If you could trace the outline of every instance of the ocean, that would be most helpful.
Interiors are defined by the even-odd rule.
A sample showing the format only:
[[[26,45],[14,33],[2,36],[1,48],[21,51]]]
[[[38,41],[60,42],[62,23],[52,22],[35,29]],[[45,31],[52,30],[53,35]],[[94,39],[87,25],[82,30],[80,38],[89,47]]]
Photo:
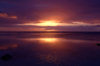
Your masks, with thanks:
[[[96,44],[100,44],[100,33],[98,32],[56,32],[43,32],[37,33],[39,32],[1,32],[0,35],[0,66],[100,66],[100,46]],[[8,60],[4,60],[6,59],[1,57],[5,57],[9,59]],[[10,56],[6,57],[8,55],[12,56],[10,58],[8,57]]]

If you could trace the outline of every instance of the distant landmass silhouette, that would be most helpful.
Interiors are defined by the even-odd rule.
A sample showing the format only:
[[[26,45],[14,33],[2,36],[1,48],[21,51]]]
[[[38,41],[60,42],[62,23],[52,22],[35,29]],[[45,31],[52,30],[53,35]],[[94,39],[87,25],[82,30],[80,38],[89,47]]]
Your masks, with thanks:
[[[0,31],[0,33],[100,33],[100,31],[95,32],[89,31],[90,32],[86,31]]]

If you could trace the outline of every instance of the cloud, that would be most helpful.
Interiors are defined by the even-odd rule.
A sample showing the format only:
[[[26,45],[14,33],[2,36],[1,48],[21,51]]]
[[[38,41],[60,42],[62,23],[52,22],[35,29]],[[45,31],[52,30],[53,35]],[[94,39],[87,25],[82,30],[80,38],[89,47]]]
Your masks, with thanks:
[[[99,25],[100,23],[100,0],[0,0],[0,11],[1,11],[5,13],[0,13],[1,17],[0,15],[0,26],[3,27],[8,27],[13,26],[13,31],[15,27],[16,30],[16,24],[17,26],[18,27],[20,27],[17,24],[21,24],[30,23],[35,24],[33,23],[38,23],[39,20],[56,20],[54,19],[61,20],[59,21],[63,24],[67,24],[65,28],[61,27],[65,30],[68,30],[66,29],[68,25],[73,26],[77,25],[83,27],[83,25],[85,26],[89,26],[89,25],[93,27],[93,25]],[[30,26],[32,27],[28,27],[30,28],[34,27],[35,26]],[[17,20],[12,20],[15,19],[16,19],[17,17]],[[85,29],[87,28],[83,28],[81,29]],[[23,27],[26,28],[27,28],[27,27]],[[19,28],[20,29],[22,27]],[[5,30],[7,30],[6,28]]]
[[[0,27],[0,31],[46,31],[46,28],[44,27],[30,27],[26,26],[28,27],[24,26],[25,27],[19,26],[15,26],[17,27],[12,28],[14,27]]]
[[[57,17],[61,17],[59,18],[63,19],[63,22],[78,21],[80,21],[81,23],[81,21],[90,23],[94,23],[95,22],[96,24],[95,20],[99,20],[100,22],[100,13],[99,15],[100,9],[100,5],[98,4],[100,4],[99,0],[90,0],[92,1],[88,0],[84,1],[85,0],[1,0],[1,7],[2,5],[1,9],[4,9],[2,10],[8,12],[12,14],[13,13],[19,16],[23,21],[26,20],[28,21],[33,20],[33,21],[35,20],[44,19],[48,19],[52,17],[56,16],[55,19],[60,19]]]
[[[0,18],[4,18],[13,19],[17,19],[17,16],[10,16],[6,13],[0,13]]]
[[[43,26],[45,27],[42,26],[25,26],[21,27],[23,26],[18,26],[14,27],[14,28],[10,26],[11,27],[0,27],[0,31],[73,31],[71,32],[78,31],[85,31],[90,32],[88,31],[93,32],[100,32],[100,25],[89,25],[79,26],[81,25],[77,26],[69,25],[71,26],[55,26],[49,27],[51,26],[47,27]]]
[[[44,21],[41,23],[42,22],[38,23],[28,23],[20,24],[16,24],[16,26],[44,26],[45,27],[50,26],[48,27],[52,26],[50,27],[55,26],[55,27],[58,26],[95,26],[100,25],[100,23],[93,24],[84,22],[77,22],[65,23],[59,23],[61,22],[56,23],[56,21],[45,21],[47,22]]]

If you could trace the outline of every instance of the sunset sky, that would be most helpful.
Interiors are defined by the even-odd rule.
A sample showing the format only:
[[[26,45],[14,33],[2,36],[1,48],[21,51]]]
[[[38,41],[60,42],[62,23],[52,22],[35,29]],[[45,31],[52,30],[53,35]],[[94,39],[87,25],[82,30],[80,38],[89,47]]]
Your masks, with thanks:
[[[0,31],[100,31],[100,0],[0,0]]]

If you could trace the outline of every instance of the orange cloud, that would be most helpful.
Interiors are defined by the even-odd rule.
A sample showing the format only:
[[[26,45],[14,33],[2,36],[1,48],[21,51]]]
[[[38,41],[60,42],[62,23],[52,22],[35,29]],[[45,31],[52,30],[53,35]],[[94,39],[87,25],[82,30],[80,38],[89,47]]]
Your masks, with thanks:
[[[17,19],[17,16],[10,16],[6,13],[0,13],[0,17],[2,18],[6,18]]]
[[[26,27],[27,28],[19,27],[13,27],[15,28],[9,27],[0,27],[0,31],[46,31],[46,28],[38,28],[40,27],[36,28],[30,27],[32,28]]]

